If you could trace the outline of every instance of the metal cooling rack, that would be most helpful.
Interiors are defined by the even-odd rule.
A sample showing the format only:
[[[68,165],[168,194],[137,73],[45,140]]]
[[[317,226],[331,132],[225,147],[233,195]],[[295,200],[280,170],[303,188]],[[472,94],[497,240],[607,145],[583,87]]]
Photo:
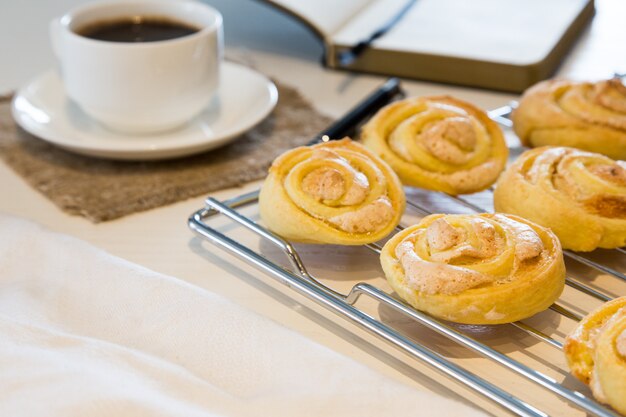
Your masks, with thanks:
[[[474,354],[509,370],[531,383],[537,385],[547,393],[575,406],[592,416],[617,417],[617,413],[595,401],[591,396],[566,387],[553,378],[486,344],[454,325],[434,318],[409,306],[389,292],[367,282],[359,282],[346,292],[341,292],[324,283],[322,278],[310,273],[296,247],[290,242],[274,234],[244,214],[244,208],[256,205],[258,201],[258,190],[224,201],[219,201],[210,197],[206,199],[204,207],[191,215],[187,223],[192,230],[212,243],[260,270],[265,274],[378,337],[425,364],[458,381],[509,411],[521,416],[544,417],[548,414],[493,383],[449,359],[442,353],[403,333],[395,323],[387,323],[382,319],[373,317],[354,305],[362,297],[366,297],[403,315],[470,351]],[[233,239],[219,230],[232,229],[211,225],[218,217],[238,225],[258,236],[263,241],[276,248],[286,256],[290,266],[282,266],[251,246]],[[612,259],[617,259],[618,268],[598,262],[592,255],[563,251],[569,262],[580,263],[602,274],[607,274],[611,280],[626,281],[626,277],[622,271],[626,252],[623,248],[618,248],[609,254]],[[512,326],[552,348],[561,349],[563,344],[556,335],[551,335],[522,321],[498,326]],[[570,289],[602,302],[610,300],[611,296],[576,279],[568,272],[565,283]],[[469,196],[460,197],[437,193],[428,193],[442,199],[448,199],[474,212],[491,211],[471,201]],[[583,317],[559,300],[549,308],[564,320],[580,321]],[[431,214],[432,210],[425,204],[407,194],[407,207],[422,215]],[[490,117],[504,125],[509,125],[508,116],[514,105],[510,105],[490,112]],[[376,242],[364,246],[375,256],[380,253],[382,245]],[[396,232],[403,228],[399,225]]]

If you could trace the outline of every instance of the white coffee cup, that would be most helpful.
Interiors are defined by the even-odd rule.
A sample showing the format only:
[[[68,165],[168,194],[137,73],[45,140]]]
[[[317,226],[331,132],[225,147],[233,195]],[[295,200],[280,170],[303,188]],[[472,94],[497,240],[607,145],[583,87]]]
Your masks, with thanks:
[[[84,5],[51,22],[51,36],[53,47],[59,61],[62,80],[68,96],[81,107],[86,114],[113,130],[129,133],[149,133],[172,129],[182,125],[206,108],[217,91],[219,80],[219,69],[223,51],[223,27],[221,14],[217,10],[201,3],[189,0],[113,0]],[[97,40],[80,35],[76,32],[87,26],[117,21],[129,17],[162,18],[200,29],[195,33],[168,40],[129,43]]]

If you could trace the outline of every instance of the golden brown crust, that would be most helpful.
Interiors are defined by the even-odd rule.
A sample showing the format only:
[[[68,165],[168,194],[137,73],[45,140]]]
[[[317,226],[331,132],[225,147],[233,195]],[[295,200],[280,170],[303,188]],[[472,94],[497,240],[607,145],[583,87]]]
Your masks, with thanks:
[[[405,184],[452,194],[459,194],[475,192],[488,188],[496,180],[506,163],[508,152],[502,132],[496,123],[491,120],[485,112],[467,102],[448,96],[429,96],[431,97],[412,98],[394,102],[381,109],[363,128],[361,135],[362,142],[389,163]]]
[[[567,337],[563,348],[571,373],[576,377],[591,387],[595,397],[602,402],[608,403],[621,413],[626,413],[626,356],[622,346],[623,340],[626,336],[626,297],[621,297],[604,304],[587,315]]]
[[[582,201],[584,208],[589,212],[605,218],[626,219],[626,199],[622,196],[599,195],[595,195]]]
[[[595,344],[598,332],[608,321],[612,317],[619,311],[626,307],[626,297],[621,297],[606,303],[597,309],[588,314],[567,337],[563,348],[572,374],[584,383],[589,384],[591,379],[594,363],[593,355],[595,351]]]
[[[390,285],[402,299],[417,309],[446,320],[470,324],[495,324],[513,322],[530,316],[549,307],[561,293],[564,283],[565,269],[560,245],[557,238],[549,230],[516,216],[499,214],[459,215],[434,214],[426,217],[417,224],[398,233],[385,244],[381,253],[381,264]]]
[[[622,161],[614,161],[602,155],[564,147],[541,147],[524,152],[501,176],[497,183],[494,195],[494,204],[496,211],[515,214],[529,219],[551,229],[559,238],[564,248],[579,251],[589,251],[599,248],[614,248],[626,245],[626,163]]]
[[[527,90],[520,100],[518,107],[513,113],[512,117],[514,129],[524,145],[534,147],[549,145],[573,147],[603,154],[615,159],[626,159],[626,89],[619,79],[598,81],[597,83],[562,80],[550,80],[539,83]]]
[[[309,147],[299,147],[286,152],[275,159],[260,192],[259,201],[261,218],[270,230],[290,240],[308,243],[323,243],[349,245],[359,245],[380,240],[390,233],[399,222],[405,206],[405,199],[401,184],[396,175],[387,164],[360,144],[346,138],[324,143]]]

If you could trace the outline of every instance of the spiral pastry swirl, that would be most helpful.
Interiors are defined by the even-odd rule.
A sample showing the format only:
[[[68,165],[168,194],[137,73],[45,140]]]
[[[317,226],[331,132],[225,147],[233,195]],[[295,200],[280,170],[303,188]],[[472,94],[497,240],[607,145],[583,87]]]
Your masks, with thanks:
[[[551,229],[559,238],[564,248],[579,251],[590,251],[598,248],[613,248],[626,245],[626,162],[613,160],[603,155],[562,147],[542,147],[524,152],[502,175],[498,181],[494,197],[496,211],[519,215]]]
[[[447,193],[452,195],[476,192],[487,188],[494,183],[505,166],[508,152],[501,129],[481,110],[466,102],[447,96],[435,96],[408,99],[392,103],[381,109],[363,128],[361,134],[362,143],[379,155],[395,170],[404,184]]]
[[[381,252],[381,263],[388,282],[400,297],[417,309],[443,319],[466,324],[495,324],[512,322],[528,317],[549,307],[561,293],[564,285],[565,270],[561,248],[557,238],[549,230],[516,216],[499,214],[455,215],[434,214],[426,217],[417,224],[402,231],[389,240]]]
[[[552,80],[539,83],[525,92],[512,116],[514,129],[524,145],[534,147],[549,145],[572,147],[603,154],[614,159],[626,159],[626,88],[619,78],[592,83],[563,80]]]
[[[619,412],[626,415],[626,297],[622,297],[604,304],[584,318],[567,338],[564,344],[564,351],[571,373],[579,379],[590,386],[595,397],[600,401],[609,404]]]
[[[382,239],[396,227],[405,208],[405,199],[401,184],[394,172],[379,158],[361,145],[346,138],[341,140],[293,149],[281,155],[273,162],[260,193],[259,200],[261,217],[269,229],[286,238],[297,242],[354,245],[369,243]]]

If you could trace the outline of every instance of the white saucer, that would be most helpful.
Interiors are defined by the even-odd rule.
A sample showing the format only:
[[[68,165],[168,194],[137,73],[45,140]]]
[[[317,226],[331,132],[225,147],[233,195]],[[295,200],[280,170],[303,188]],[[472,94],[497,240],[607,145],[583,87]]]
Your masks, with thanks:
[[[230,142],[265,118],[275,106],[278,96],[275,85],[264,76],[246,67],[225,61],[221,68],[221,80],[218,93],[209,107],[198,116],[179,129],[151,135],[126,135],[108,130],[89,117],[67,97],[58,74],[55,70],[48,71],[18,91],[12,102],[13,117],[22,128],[37,137],[72,152],[102,158],[132,160],[149,160],[179,157],[209,150]]]

